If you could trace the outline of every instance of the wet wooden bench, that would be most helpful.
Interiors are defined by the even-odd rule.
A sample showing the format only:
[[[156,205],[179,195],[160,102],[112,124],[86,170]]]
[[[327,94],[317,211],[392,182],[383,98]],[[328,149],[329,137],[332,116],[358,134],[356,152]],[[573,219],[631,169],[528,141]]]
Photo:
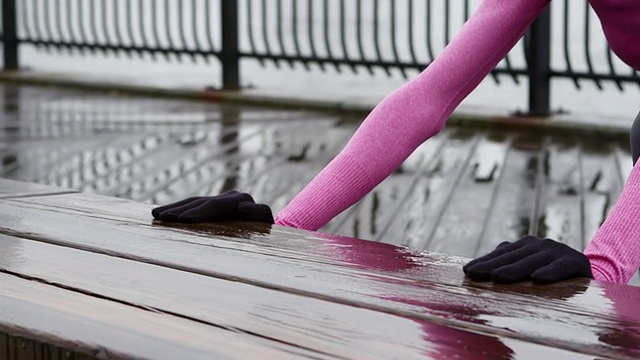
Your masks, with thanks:
[[[152,222],[149,205],[59,188],[0,179],[0,359],[125,358],[188,359],[258,358],[371,359],[451,358],[472,359],[518,358],[577,359],[610,358],[630,359],[640,357],[640,288],[585,280],[578,280],[547,286],[538,286],[528,283],[509,286],[466,282],[460,267],[467,259],[428,252],[414,252],[393,245],[283,228],[244,223],[184,226],[168,226]]]

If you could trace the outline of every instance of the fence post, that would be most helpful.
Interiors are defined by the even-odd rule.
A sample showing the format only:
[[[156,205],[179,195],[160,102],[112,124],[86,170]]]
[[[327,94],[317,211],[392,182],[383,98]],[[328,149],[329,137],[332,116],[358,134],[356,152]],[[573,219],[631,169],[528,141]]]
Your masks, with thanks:
[[[4,70],[17,70],[19,66],[18,59],[18,48],[17,25],[17,15],[16,0],[2,0],[3,44],[4,63]]]
[[[551,78],[550,74],[551,70],[550,61],[551,35],[551,20],[550,5],[546,8],[530,27],[530,37],[529,50],[530,54],[529,71],[529,115],[540,116],[546,116],[550,115],[550,94]]]
[[[238,0],[221,0],[222,47],[220,59],[222,66],[222,84],[224,89],[238,89],[240,86],[239,71],[239,46],[238,25],[239,21]]]

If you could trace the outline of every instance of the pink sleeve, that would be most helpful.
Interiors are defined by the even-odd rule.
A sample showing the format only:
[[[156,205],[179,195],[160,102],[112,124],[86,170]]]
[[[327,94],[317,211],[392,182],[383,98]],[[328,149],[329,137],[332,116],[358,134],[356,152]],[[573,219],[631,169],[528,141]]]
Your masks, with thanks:
[[[603,30],[610,47],[619,57],[623,61],[635,69],[640,70],[640,42],[638,38],[640,35],[640,4],[636,1],[604,0],[589,0],[593,8],[601,21]]]
[[[634,275],[640,266],[640,161],[634,167],[620,196],[607,218],[586,248],[585,253],[589,259],[595,279],[627,284]]]
[[[368,116],[346,146],[276,217],[276,224],[310,230],[317,230],[340,213],[358,201],[388,176],[422,143],[440,131],[455,108],[486,76],[510,50],[521,37],[528,27],[551,0],[484,0],[456,37],[429,67],[415,78],[385,98]]]

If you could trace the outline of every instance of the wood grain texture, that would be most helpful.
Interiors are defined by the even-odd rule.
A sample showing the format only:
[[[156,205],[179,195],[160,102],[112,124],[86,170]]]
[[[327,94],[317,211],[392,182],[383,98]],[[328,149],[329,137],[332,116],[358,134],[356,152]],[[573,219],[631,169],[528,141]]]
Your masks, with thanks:
[[[479,334],[415,319],[411,317],[387,313],[235,282],[213,278],[127,260],[5,236],[0,236],[0,248],[16,247],[20,249],[21,262],[13,262],[6,258],[0,258],[0,267],[3,271],[73,290],[79,291],[158,313],[177,314],[186,319],[191,319],[220,328],[253,335],[259,340],[272,339],[284,344],[296,344],[298,355],[319,358],[329,357],[344,358],[421,358],[440,355],[450,357],[473,358],[480,353],[485,357],[498,358],[531,349],[547,354],[572,358],[584,358],[561,350],[493,335]],[[452,345],[460,341],[467,345],[463,349]],[[248,337],[243,340],[250,344],[253,340]]]
[[[529,287],[497,286],[485,283],[471,283],[465,282],[459,267],[469,259],[442,254],[396,247],[382,243],[355,241],[349,238],[320,233],[313,233],[291,228],[266,226],[262,224],[242,223],[196,224],[189,225],[153,222],[150,215],[151,205],[137,203],[122,199],[83,193],[52,197],[45,196],[24,198],[6,202],[6,204],[22,205],[35,214],[40,209],[47,209],[44,214],[55,213],[68,214],[60,216],[76,216],[119,223],[137,225],[143,228],[137,231],[144,233],[144,227],[151,226],[153,231],[162,234],[168,230],[169,237],[163,238],[178,241],[193,241],[197,244],[208,245],[278,256],[356,268],[361,269],[358,263],[354,263],[349,256],[343,256],[335,250],[341,248],[341,241],[345,241],[345,249],[355,248],[347,253],[356,252],[363,260],[371,256],[373,264],[384,258],[383,254],[387,253],[397,256],[398,252],[416,260],[420,266],[413,266],[396,272],[392,267],[388,272],[385,266],[371,267],[367,271],[379,271],[387,276],[390,270],[394,276],[414,280],[424,280],[445,285],[478,287],[508,292],[512,289],[521,296],[529,292],[522,290]],[[549,287],[532,287],[532,294]],[[589,301],[580,306],[592,306]],[[358,244],[367,244],[359,247],[354,246]]]
[[[590,286],[578,283],[568,286],[537,287],[527,284],[503,292],[499,287],[488,285],[480,286],[465,284],[459,265],[465,260],[429,253],[414,253],[385,244],[281,229],[244,231],[230,226],[217,234],[215,226],[195,232],[120,220],[114,221],[84,212],[45,207],[16,200],[3,202],[0,212],[4,233],[27,237],[41,241],[226,280],[238,281],[250,285],[400,316],[461,330],[466,330],[600,356],[624,355],[625,347],[591,339],[586,333],[597,334],[604,328],[618,328],[622,322],[630,324],[630,330],[636,328],[638,323],[633,316],[611,308],[611,299],[604,297],[596,301],[590,293],[610,292],[621,287],[594,283]],[[69,223],[65,230],[56,229],[52,223]],[[630,294],[639,289],[623,287]],[[539,326],[547,330],[543,334],[538,331]]]
[[[0,277],[0,306],[3,310],[0,316],[0,332],[14,336],[19,336],[98,358],[134,359],[175,359],[179,358],[198,359],[237,359],[260,356],[268,356],[288,358],[298,358],[306,353],[301,350],[299,355],[294,347],[259,338],[252,335],[229,331],[179,317],[92,296],[3,273]]]

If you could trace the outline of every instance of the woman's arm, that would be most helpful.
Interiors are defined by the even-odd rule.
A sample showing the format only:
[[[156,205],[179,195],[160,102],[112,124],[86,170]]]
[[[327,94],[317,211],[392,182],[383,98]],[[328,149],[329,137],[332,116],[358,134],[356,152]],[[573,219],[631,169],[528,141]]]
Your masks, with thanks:
[[[633,168],[624,188],[616,203],[605,221],[598,230],[584,252],[591,264],[591,268],[595,279],[627,284],[640,267],[640,160]]]
[[[275,218],[276,224],[310,230],[317,230],[343,211],[358,201],[394,171],[422,143],[440,131],[455,108],[488,74],[519,40],[529,26],[551,0],[484,0],[478,9],[465,24],[459,33],[431,65],[415,78],[385,98],[369,115],[345,147]]]

